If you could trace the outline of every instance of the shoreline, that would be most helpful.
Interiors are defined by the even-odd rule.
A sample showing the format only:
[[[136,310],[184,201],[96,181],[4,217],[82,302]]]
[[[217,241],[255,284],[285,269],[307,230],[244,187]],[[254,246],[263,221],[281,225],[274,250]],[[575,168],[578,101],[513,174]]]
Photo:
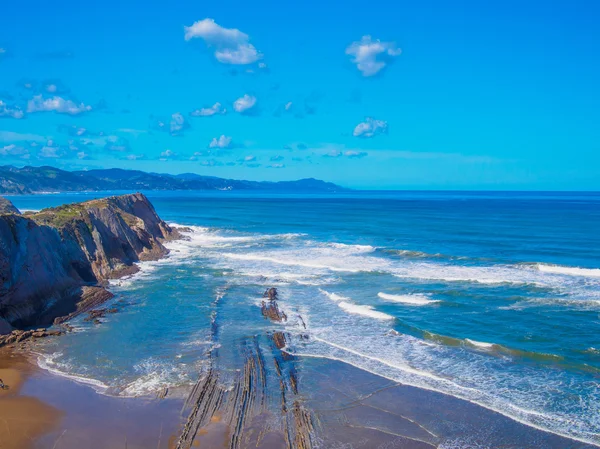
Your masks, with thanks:
[[[600,444],[583,441],[542,428],[509,415],[486,405],[467,399],[452,395],[443,391],[416,385],[404,384],[399,384],[395,381],[379,374],[354,365],[345,360],[323,357],[323,363],[338,363],[352,368],[346,368],[356,372],[358,377],[370,376],[392,382],[406,389],[414,389],[417,393],[410,393],[414,396],[442,395],[457,403],[466,403],[485,415],[493,416],[495,413],[503,418],[496,418],[496,422],[507,420],[514,423],[514,426],[530,429],[530,431],[520,429],[520,433],[535,435],[533,434],[548,435],[549,441],[561,441],[554,446],[531,446],[535,447],[549,447],[564,448],[564,440],[579,446],[572,447],[585,448],[600,447]],[[106,394],[97,390],[97,381],[57,371],[53,374],[63,377],[72,382],[86,385],[93,389],[98,394],[120,399],[132,399],[137,400],[142,399],[146,396],[125,396]],[[143,265],[148,264],[159,264],[172,257],[185,257],[171,251],[167,256],[155,261],[143,262],[140,270],[130,276],[123,277],[112,282],[119,282],[130,279],[135,280],[136,276],[143,275]],[[171,241],[166,243],[166,247],[172,250],[169,244],[179,244],[185,240],[185,232],[181,234],[184,238]],[[175,388],[183,392],[192,388],[192,384]],[[186,229],[181,224],[169,223],[175,229]],[[308,359],[312,356],[301,356],[297,359]],[[52,373],[52,369],[40,366],[41,369],[45,369]]]
[[[476,404],[444,394],[398,383],[340,361],[299,357],[297,365],[302,401],[312,412],[318,425],[317,437],[324,447],[332,447],[336,444],[350,444],[362,441],[370,447],[399,447],[410,449],[489,447],[557,449],[591,449],[597,446],[580,442],[526,425]],[[73,449],[83,447],[106,449],[122,447],[126,440],[128,448],[174,448],[187,417],[182,408],[185,399],[178,394],[161,399],[147,395],[132,398],[99,394],[90,386],[48,371],[37,365],[34,352],[30,350],[21,351],[4,348],[0,353],[0,375],[11,389],[0,392],[0,422],[4,418],[1,410],[10,410],[9,435],[0,430],[0,442],[7,448],[38,448]],[[230,426],[221,420],[221,415],[214,415],[207,424],[200,427],[193,441],[201,447],[217,447],[216,442],[226,442],[231,432]],[[271,449],[286,447],[279,433],[271,429],[268,438],[256,447]],[[271,417],[264,415],[253,419],[252,426],[270,428]],[[179,392],[191,390],[191,385]],[[108,430],[111,438],[105,438]]]
[[[264,339],[273,335],[273,328],[261,327],[261,334],[243,336],[241,355],[231,360],[230,373],[256,369],[251,363],[242,369],[243,361],[263,363],[266,355],[266,375],[272,375],[272,355],[280,379],[283,399],[283,418],[279,417],[282,411],[266,414],[252,411],[245,422],[246,410],[236,412],[243,426],[234,432],[234,438],[248,438],[245,432],[267,432],[272,440],[267,447],[281,448],[283,431],[271,431],[281,419],[297,421],[296,408],[301,404],[300,421],[306,416],[314,420],[314,428],[303,429],[296,423],[293,431],[329,443],[326,447],[366,440],[369,446],[394,447],[402,440],[401,447],[451,449],[472,447],[541,448],[571,448],[578,449],[600,447],[600,442],[589,443],[547,430],[475,401],[415,383],[402,384],[375,371],[370,371],[341,358],[289,354],[285,352],[285,338],[272,340],[277,349],[271,353]],[[224,423],[222,410],[215,409],[206,421],[192,422],[181,408],[184,398],[173,393],[193,390],[193,384],[187,381],[181,388],[170,388],[167,401],[159,401],[150,394],[118,395],[119,390],[98,391],[101,382],[55,370],[40,363],[45,354],[34,352],[38,343],[33,341],[12,352],[14,367],[9,367],[9,374],[17,372],[13,397],[22,402],[33,401],[38,405],[34,414],[42,419],[42,423],[27,434],[36,435],[33,447],[79,447],[64,439],[60,431],[78,434],[78,439],[100,437],[116,414],[121,416],[138,438],[156,446],[156,432],[148,430],[148,420],[160,424],[159,447],[163,447],[161,441],[165,416],[170,449],[185,425],[198,425],[192,435],[191,444],[206,438],[225,441],[232,432],[231,416]],[[107,282],[105,286],[112,291],[114,284],[133,282],[157,264],[171,264],[188,256],[186,231],[171,221],[174,230],[180,231],[179,238],[162,242],[170,252],[160,258],[132,264],[135,269]],[[269,402],[278,393],[279,385],[252,385],[259,400]],[[218,394],[228,395],[230,379],[218,380]],[[122,423],[114,423],[119,429],[118,438],[127,437],[128,432],[121,429]],[[133,415],[126,417],[119,414],[122,407],[127,407]],[[581,438],[598,438],[583,429]],[[216,379],[225,371],[217,367],[214,371]],[[262,314],[274,321],[281,321],[280,317],[268,315]],[[334,420],[329,417],[331,413],[340,415]],[[103,382],[110,383],[112,378],[106,377]],[[245,388],[244,383],[238,383],[236,387]],[[115,440],[115,448],[123,442]],[[98,448],[110,447],[95,443]],[[264,372],[256,371],[266,379]],[[247,350],[253,354],[249,360]],[[571,426],[567,431],[579,429]]]
[[[0,447],[9,449],[48,448],[62,449],[93,448],[121,448],[125,442],[128,448],[149,448],[170,449],[179,431],[182,398],[170,398],[160,399],[151,397],[123,398],[99,394],[89,386],[45,370],[36,364],[34,352],[6,349],[0,350],[0,376],[10,388],[0,392]]]

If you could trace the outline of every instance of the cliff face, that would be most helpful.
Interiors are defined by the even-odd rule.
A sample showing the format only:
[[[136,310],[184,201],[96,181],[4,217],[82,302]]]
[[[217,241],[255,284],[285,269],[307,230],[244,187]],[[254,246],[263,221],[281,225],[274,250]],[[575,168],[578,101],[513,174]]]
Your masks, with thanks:
[[[167,254],[168,250],[163,246],[162,241],[177,237],[177,232],[160,219],[146,197],[139,193],[46,209],[34,214],[23,215],[8,214],[0,215],[0,334],[9,331],[11,326],[16,328],[50,324],[55,318],[73,313],[81,309],[83,303],[100,297],[106,299],[107,292],[97,287],[105,280],[136,272],[137,268],[134,263],[143,260],[155,260]]]
[[[6,198],[0,197],[0,214],[20,214],[19,210],[8,200]]]

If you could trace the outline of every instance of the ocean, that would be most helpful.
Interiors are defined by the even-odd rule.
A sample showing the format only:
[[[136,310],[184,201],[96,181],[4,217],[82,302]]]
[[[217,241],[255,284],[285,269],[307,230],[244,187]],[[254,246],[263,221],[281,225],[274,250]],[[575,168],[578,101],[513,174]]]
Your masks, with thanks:
[[[164,260],[142,263],[139,274],[112,282],[115,297],[110,303],[120,311],[104,317],[100,326],[80,319],[73,320],[74,332],[41,344],[40,366],[91,385],[101,394],[129,396],[152,394],[161,388],[193,384],[208,362],[207,354],[218,350],[217,366],[225,378],[234,376],[242,338],[281,329],[293,336],[285,350],[299,359],[298,371],[302,372],[302,360],[327,359],[340,361],[390,380],[464,399],[533,427],[600,446],[600,193],[476,192],[352,192],[333,195],[269,194],[234,192],[145,192],[164,221],[189,227],[188,240],[167,243],[172,253]],[[110,195],[118,192],[9,196],[18,208],[31,210]],[[274,323],[261,317],[262,294],[267,287],[277,287],[287,323]]]

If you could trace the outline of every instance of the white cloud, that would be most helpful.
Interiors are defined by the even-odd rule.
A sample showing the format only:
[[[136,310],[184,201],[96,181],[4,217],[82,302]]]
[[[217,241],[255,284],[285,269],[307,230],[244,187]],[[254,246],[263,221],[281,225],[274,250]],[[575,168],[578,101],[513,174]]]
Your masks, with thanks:
[[[0,155],[5,156],[19,156],[22,158],[29,158],[29,151],[22,146],[13,144],[9,144],[2,147],[0,147]]]
[[[185,119],[185,118],[181,113],[177,112],[177,113],[172,114],[170,124],[170,130],[171,134],[176,135],[185,129],[189,127],[189,125]]]
[[[79,159],[88,159],[89,157],[89,155],[83,151],[81,151],[77,153],[78,160]]]
[[[186,41],[196,38],[200,38],[204,40],[208,46],[215,48],[215,57],[220,63],[241,65],[250,64],[255,62],[264,56],[249,42],[249,36],[237,29],[231,28],[225,28],[219,25],[212,19],[208,18],[196,22],[188,27],[184,27],[184,37]]]
[[[143,159],[146,157],[142,154],[130,154],[126,156],[127,161],[128,160],[134,161],[136,160]]]
[[[218,101],[212,106],[198,109],[190,113],[191,116],[200,117],[208,116],[212,116],[216,114],[226,114],[226,109],[222,107],[222,106]]]
[[[360,158],[365,157],[369,154],[361,151],[349,150],[345,152],[344,151],[344,156],[348,157],[349,158]]]
[[[373,40],[371,36],[366,35],[359,41],[354,42],[347,47],[346,54],[353,56],[352,61],[362,73],[366,77],[372,76],[383,70],[391,60],[401,54],[401,49],[396,47],[395,42],[382,42],[379,40]]]
[[[233,106],[235,111],[239,113],[243,113],[255,107],[257,101],[256,97],[246,94],[244,96],[239,98],[235,101]]]
[[[367,117],[364,122],[359,123],[355,128],[353,132],[353,136],[358,137],[366,138],[370,138],[383,133],[387,133],[388,125],[386,121],[381,120],[377,120],[370,117]]]
[[[160,153],[160,160],[166,160],[170,158],[174,158],[176,155],[177,154],[173,151],[169,149],[168,149]]]
[[[277,163],[273,164],[267,165],[267,168],[273,168],[277,169],[281,168],[285,168],[285,164],[281,163]]]
[[[44,99],[41,95],[36,95],[28,102],[27,109],[28,112],[43,112],[54,111],[58,113],[73,115],[77,115],[92,110],[92,107],[83,103],[77,104],[71,100],[65,99],[58,96],[52,96],[54,97]]]
[[[337,150],[331,150],[322,156],[327,157],[336,158],[342,156],[343,153],[341,151]]]
[[[50,84],[46,86],[46,91],[50,93],[55,93],[58,89],[58,87],[54,84]]]
[[[287,103],[286,103],[284,107],[286,111],[289,111],[292,107],[293,103],[291,101]]]
[[[38,153],[38,156],[44,158],[59,158],[62,156],[59,153],[60,147],[56,146],[53,140],[48,140],[44,146],[42,147]]]
[[[253,155],[247,155],[249,156],[245,156],[244,159],[245,162],[252,162],[256,160],[256,157]]]
[[[209,144],[209,148],[218,148],[223,149],[230,148],[233,146],[232,139],[231,137],[223,135],[222,135],[218,138],[213,138]]]
[[[24,113],[20,108],[16,107],[11,107],[1,100],[0,101],[0,118],[3,117],[7,117],[11,118],[20,119],[24,117]]]

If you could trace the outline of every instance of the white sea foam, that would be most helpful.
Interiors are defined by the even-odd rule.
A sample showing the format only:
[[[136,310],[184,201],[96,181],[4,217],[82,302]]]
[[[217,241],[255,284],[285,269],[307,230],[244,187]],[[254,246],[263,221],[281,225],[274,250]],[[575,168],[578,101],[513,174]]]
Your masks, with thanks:
[[[465,342],[468,344],[477,348],[484,349],[488,350],[493,348],[496,345],[492,343],[482,342],[481,342],[465,338]]]
[[[190,382],[184,370],[185,364],[179,363],[172,363],[165,361],[160,362],[152,358],[148,358],[135,365],[134,368],[139,375],[136,379],[130,382],[122,388],[119,394],[120,396],[131,397],[144,396],[155,392],[163,388],[175,385],[181,385]]]
[[[375,310],[372,306],[364,305],[359,305],[351,303],[344,301],[338,303],[339,307],[349,313],[354,314],[360,315],[380,320],[390,320],[394,319],[394,317],[385,313]]]
[[[350,298],[334,293],[332,293],[322,289],[318,290],[325,295],[330,299],[337,302],[338,301],[350,301]]]
[[[71,369],[70,365],[57,362],[57,359],[63,355],[61,352],[57,352],[50,354],[38,354],[37,363],[39,367],[51,373],[91,387],[98,393],[105,393],[109,388],[109,386],[99,380],[87,377],[82,375],[70,373]]]
[[[555,265],[540,263],[534,265],[538,271],[545,273],[558,274],[562,275],[575,276],[587,277],[596,278],[600,278],[600,269],[596,268],[585,268]]]
[[[354,252],[363,253],[369,253],[375,251],[375,247],[368,245],[353,245],[341,243],[337,243],[329,243],[328,246],[339,249],[345,250],[349,250]]]
[[[320,292],[336,303],[343,310],[351,314],[359,315],[380,320],[392,320],[394,317],[385,313],[378,311],[373,307],[368,305],[361,305],[353,303],[351,299],[347,297],[321,289],[319,289]]]
[[[417,294],[395,295],[379,292],[378,297],[387,301],[417,306],[422,306],[436,303],[441,302],[438,300],[431,300],[428,296],[421,294]]]

